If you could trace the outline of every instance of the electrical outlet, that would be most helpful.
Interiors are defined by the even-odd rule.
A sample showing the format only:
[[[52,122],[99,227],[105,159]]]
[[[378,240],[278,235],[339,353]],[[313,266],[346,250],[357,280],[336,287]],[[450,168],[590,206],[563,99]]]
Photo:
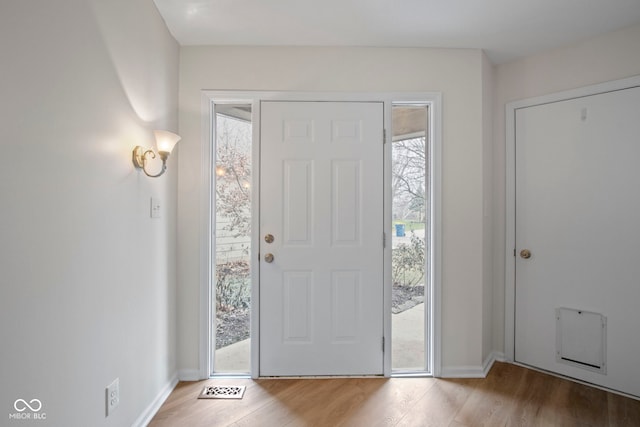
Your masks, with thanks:
[[[120,399],[119,390],[119,378],[116,378],[106,389],[106,416],[109,416],[115,409],[119,404]]]

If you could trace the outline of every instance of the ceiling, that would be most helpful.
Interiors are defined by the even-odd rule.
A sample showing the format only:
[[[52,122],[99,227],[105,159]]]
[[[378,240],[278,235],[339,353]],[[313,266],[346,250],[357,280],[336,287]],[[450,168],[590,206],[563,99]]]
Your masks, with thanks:
[[[640,22],[640,0],[154,0],[170,31],[181,45],[320,46],[423,47],[452,48],[483,48],[493,63],[501,63],[574,42]]]

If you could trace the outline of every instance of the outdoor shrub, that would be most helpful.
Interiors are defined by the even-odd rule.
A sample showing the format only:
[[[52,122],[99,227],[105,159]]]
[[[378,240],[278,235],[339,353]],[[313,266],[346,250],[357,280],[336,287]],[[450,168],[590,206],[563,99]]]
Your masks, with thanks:
[[[392,280],[394,285],[407,286],[415,286],[423,281],[425,273],[425,244],[424,239],[418,237],[412,230],[409,244],[402,243],[392,250]]]
[[[249,302],[249,286],[250,274],[249,265],[246,260],[238,260],[236,261],[230,261],[216,265],[215,275],[216,277],[216,310],[224,311],[247,307]]]

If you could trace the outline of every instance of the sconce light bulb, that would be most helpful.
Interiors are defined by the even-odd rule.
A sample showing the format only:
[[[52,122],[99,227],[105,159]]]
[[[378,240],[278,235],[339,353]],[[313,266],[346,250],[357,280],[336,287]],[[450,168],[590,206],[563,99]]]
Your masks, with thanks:
[[[166,152],[168,156],[171,152],[175,145],[181,138],[180,136],[174,133],[168,131],[162,130],[154,130],[154,133],[156,141],[156,146],[159,153]]]

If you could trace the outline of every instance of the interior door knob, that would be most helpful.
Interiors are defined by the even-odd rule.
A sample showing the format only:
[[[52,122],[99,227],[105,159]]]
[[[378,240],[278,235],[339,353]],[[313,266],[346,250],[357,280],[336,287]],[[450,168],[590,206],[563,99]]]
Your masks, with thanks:
[[[524,249],[520,251],[520,254],[521,258],[525,259],[529,259],[531,257],[531,253],[530,250],[526,249]]]
[[[264,257],[265,262],[270,263],[272,263],[274,259],[274,255],[270,253],[266,253]]]
[[[274,236],[271,234],[266,234],[265,237],[265,242],[270,244],[271,243],[274,241]]]

